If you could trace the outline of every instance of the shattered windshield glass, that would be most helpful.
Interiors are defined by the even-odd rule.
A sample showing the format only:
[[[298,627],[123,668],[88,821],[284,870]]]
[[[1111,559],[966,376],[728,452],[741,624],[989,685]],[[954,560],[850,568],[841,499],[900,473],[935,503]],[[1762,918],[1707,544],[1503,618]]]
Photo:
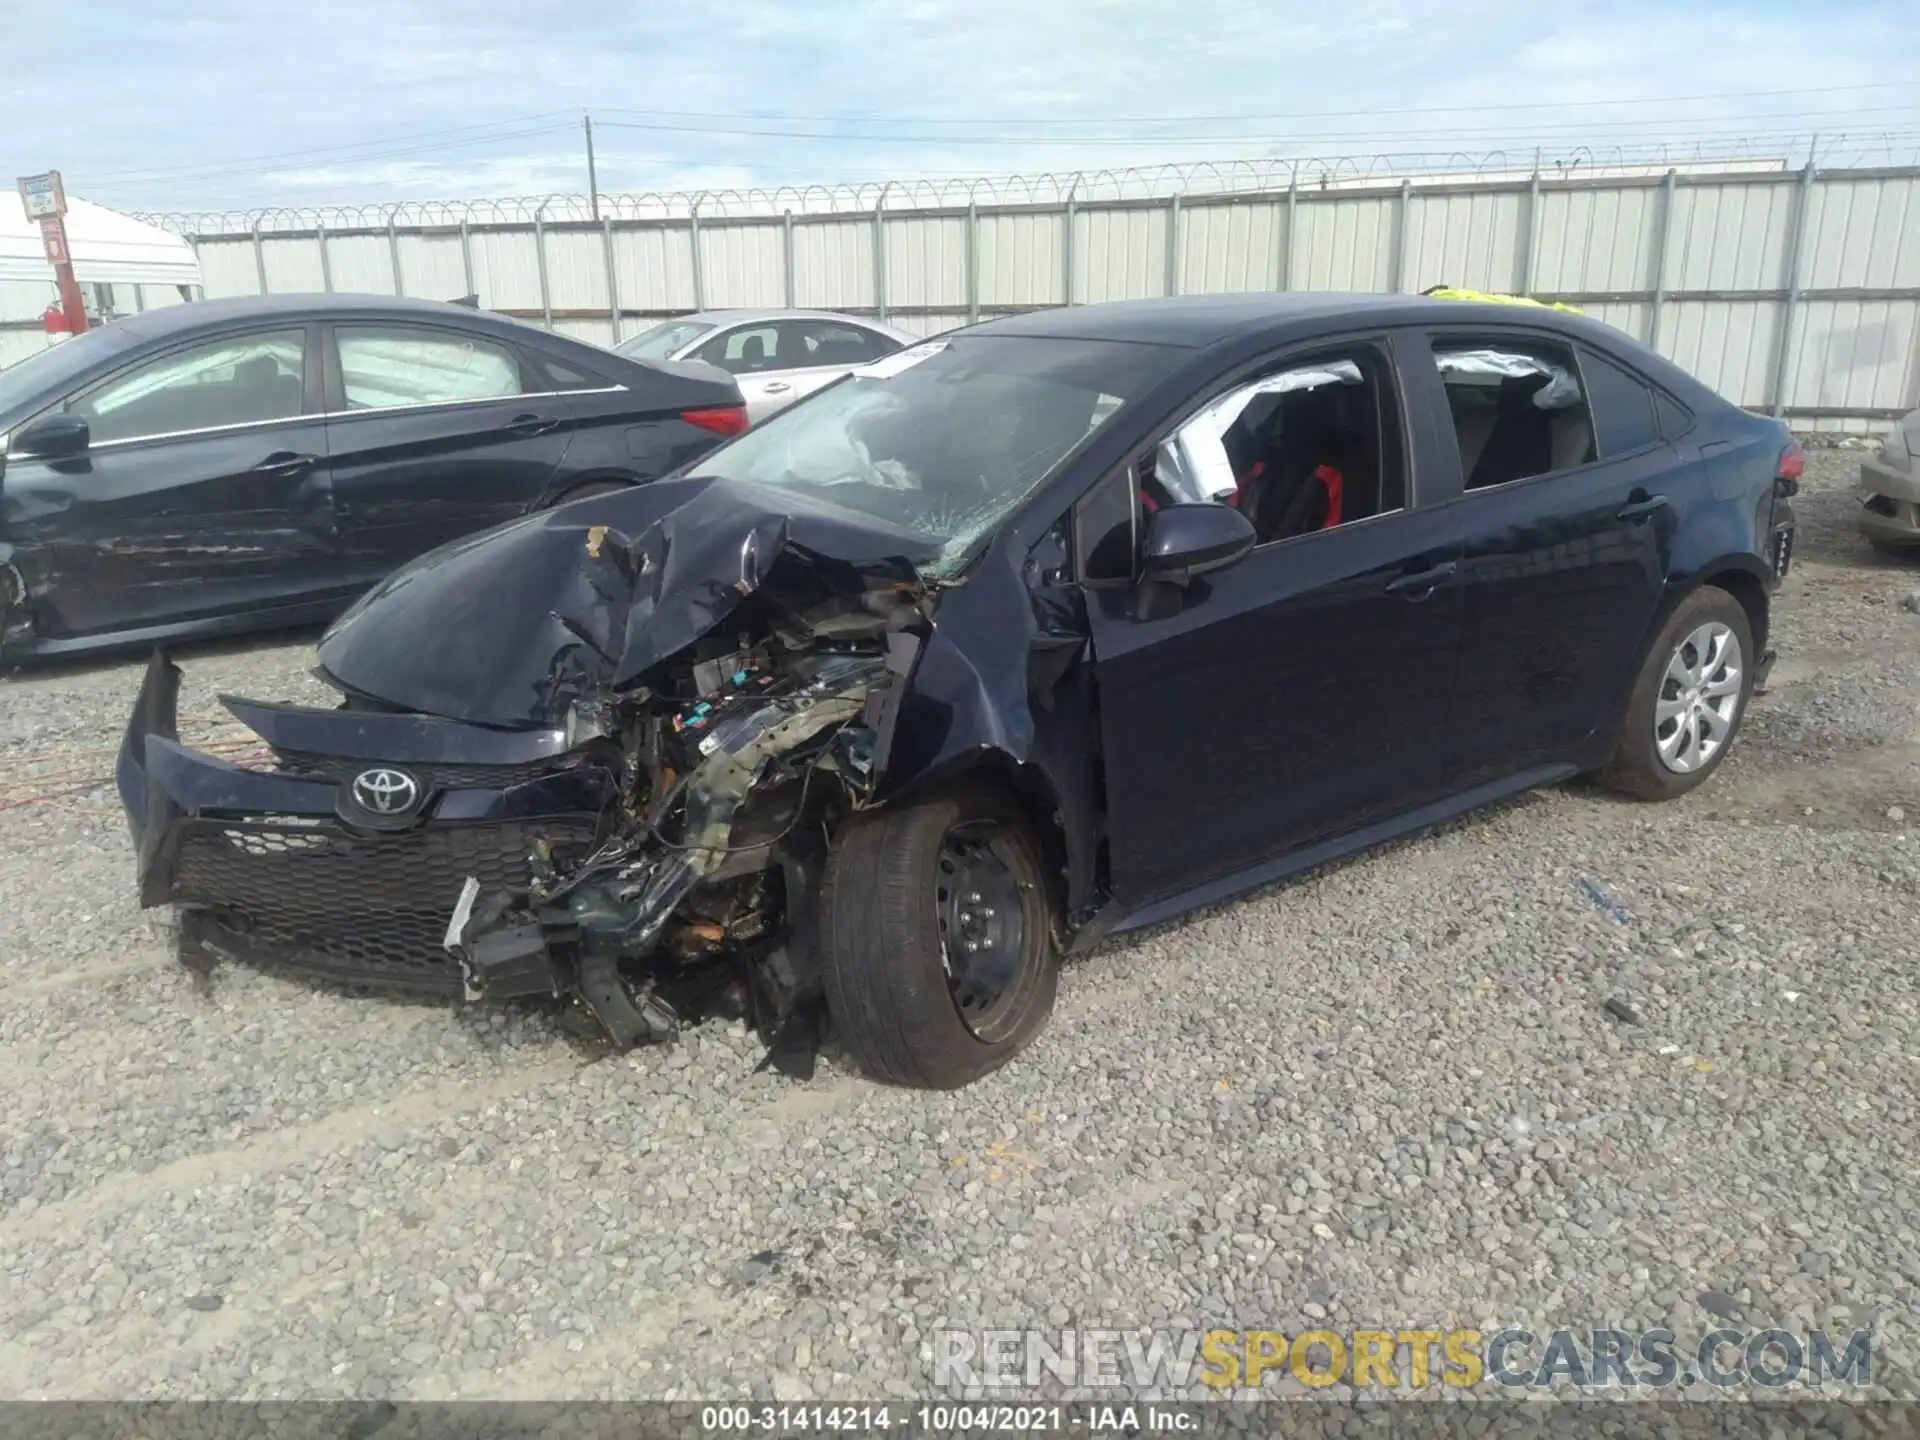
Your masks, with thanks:
[[[804,402],[776,415],[702,461],[695,473],[787,490],[944,542],[938,572],[958,567],[974,548],[1099,427],[1167,371],[1180,352],[1135,343],[981,335],[928,341],[877,361]]]

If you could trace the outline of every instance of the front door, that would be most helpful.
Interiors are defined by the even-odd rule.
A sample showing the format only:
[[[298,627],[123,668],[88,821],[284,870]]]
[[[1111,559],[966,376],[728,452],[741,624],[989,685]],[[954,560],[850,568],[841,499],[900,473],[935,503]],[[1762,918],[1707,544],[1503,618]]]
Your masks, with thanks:
[[[317,338],[298,324],[197,341],[136,363],[62,402],[59,409],[88,423],[86,449],[55,460],[11,455],[5,474],[5,529],[36,631],[51,640],[182,623],[238,610],[317,600],[343,593],[326,472],[326,436],[314,376]]]
[[[1459,450],[1462,493],[1446,509],[1464,544],[1461,566],[1462,625],[1453,764],[1464,785],[1485,782],[1538,765],[1578,760],[1600,730],[1617,719],[1663,592],[1676,513],[1668,493],[1678,456],[1655,432],[1652,393],[1628,371],[1549,336],[1433,335],[1427,379],[1437,376]]]
[[[427,325],[341,323],[333,326],[328,429],[332,485],[342,544],[355,580],[364,586],[430,549],[520,515],[541,498],[565,457],[573,432],[573,412],[568,402],[532,373],[514,347],[486,335]]]
[[[1170,615],[1143,619],[1139,590],[1131,586],[1088,590],[1107,786],[1111,885],[1117,900],[1136,904],[1242,871],[1279,854],[1418,807],[1449,789],[1443,762],[1459,615],[1456,544],[1435,532],[1417,503],[1421,478],[1386,344],[1370,342],[1279,364],[1264,380],[1273,387],[1240,408],[1231,394],[1203,409],[1140,467],[1145,504],[1216,499],[1255,517],[1261,544],[1238,563],[1190,582]],[[1307,504],[1298,486],[1317,488]]]

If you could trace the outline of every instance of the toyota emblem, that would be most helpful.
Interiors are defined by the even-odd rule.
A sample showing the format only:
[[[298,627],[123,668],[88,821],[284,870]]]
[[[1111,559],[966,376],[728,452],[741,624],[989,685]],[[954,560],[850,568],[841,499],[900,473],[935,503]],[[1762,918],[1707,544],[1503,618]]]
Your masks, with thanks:
[[[405,815],[414,808],[420,797],[419,783],[405,772],[389,768],[374,768],[359,773],[350,784],[354,802],[370,814],[386,817]]]

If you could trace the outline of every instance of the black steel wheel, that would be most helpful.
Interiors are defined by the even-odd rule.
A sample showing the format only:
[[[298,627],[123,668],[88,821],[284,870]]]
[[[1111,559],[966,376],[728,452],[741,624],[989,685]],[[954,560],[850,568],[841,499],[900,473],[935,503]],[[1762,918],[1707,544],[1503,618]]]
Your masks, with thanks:
[[[956,1088],[1006,1063],[1036,1035],[1051,1011],[1059,964],[1053,942],[1053,904],[1040,849],[1019,809],[993,791],[954,791],[851,817],[835,840],[821,895],[821,956],[829,1009],[842,1044],[866,1073],[886,1081],[925,1088]]]
[[[994,821],[975,820],[952,828],[943,839],[937,864],[936,899],[948,989],[962,1021],[976,1037],[990,1044],[1000,1038],[1018,995],[1017,979],[1026,960],[1026,909],[1019,876],[1019,858]]]

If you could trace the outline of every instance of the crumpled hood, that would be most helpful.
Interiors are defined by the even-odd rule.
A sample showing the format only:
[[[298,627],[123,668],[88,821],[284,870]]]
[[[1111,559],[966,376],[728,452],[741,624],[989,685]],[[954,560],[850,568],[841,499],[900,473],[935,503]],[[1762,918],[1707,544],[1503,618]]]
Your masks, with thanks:
[[[565,504],[444,547],[400,569],[355,604],[320,640],[321,669],[344,689],[404,709],[508,729],[561,726],[574,701],[632,685],[648,670],[718,626],[746,596],[762,592],[798,616],[834,597],[919,594],[918,566],[935,558],[939,542],[771,488],[689,476]]]

